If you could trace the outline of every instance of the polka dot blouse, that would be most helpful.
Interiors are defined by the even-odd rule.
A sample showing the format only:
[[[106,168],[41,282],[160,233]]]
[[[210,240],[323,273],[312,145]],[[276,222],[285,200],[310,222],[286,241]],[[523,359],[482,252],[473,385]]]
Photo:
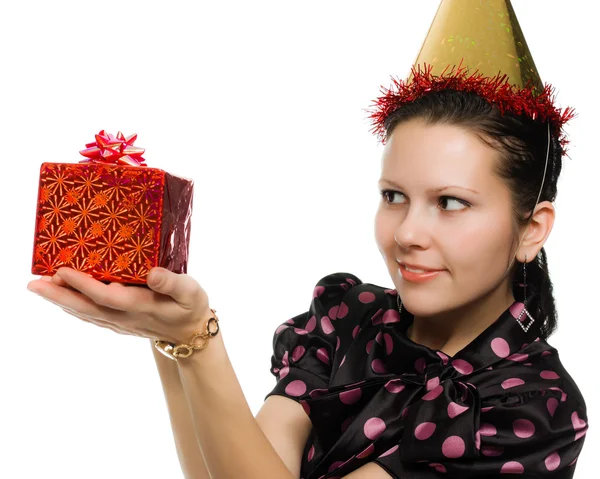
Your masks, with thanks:
[[[557,350],[539,337],[539,320],[526,331],[516,321],[524,305],[517,301],[472,342],[453,357],[411,341],[405,333],[414,318],[407,310],[397,311],[397,291],[366,283],[350,273],[335,273],[323,277],[315,286],[309,310],[284,322],[274,332],[271,373],[278,378],[275,387],[265,398],[275,393],[300,402],[313,425],[302,456],[301,479],[341,478],[369,462],[376,462],[395,479],[457,478],[494,478],[514,474],[532,478],[572,479],[578,456],[583,446],[588,425],[585,402],[576,384],[561,363]],[[530,320],[524,315],[524,326]]]

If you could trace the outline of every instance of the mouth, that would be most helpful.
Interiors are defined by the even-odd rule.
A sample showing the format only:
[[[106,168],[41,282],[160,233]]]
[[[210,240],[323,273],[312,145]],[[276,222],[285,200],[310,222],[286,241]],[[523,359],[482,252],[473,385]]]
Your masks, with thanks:
[[[416,273],[418,274],[431,273],[443,271],[442,269],[434,269],[430,268],[420,265],[415,265],[397,261],[398,265],[410,272]]]

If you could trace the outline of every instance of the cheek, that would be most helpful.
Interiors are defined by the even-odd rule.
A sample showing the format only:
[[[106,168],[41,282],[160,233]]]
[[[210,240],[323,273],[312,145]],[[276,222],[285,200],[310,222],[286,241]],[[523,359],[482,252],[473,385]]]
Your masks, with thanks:
[[[448,235],[444,243],[444,247],[450,265],[455,267],[455,273],[461,273],[479,281],[486,277],[493,279],[502,268],[506,268],[506,261],[509,251],[510,237],[508,225],[504,225],[499,222],[494,224],[488,224],[483,221],[468,227],[460,228],[452,235]]]
[[[395,241],[394,239],[394,235],[396,228],[395,222],[385,214],[385,212],[379,209],[375,215],[374,224],[374,233],[376,242],[380,250],[386,250],[394,246]]]

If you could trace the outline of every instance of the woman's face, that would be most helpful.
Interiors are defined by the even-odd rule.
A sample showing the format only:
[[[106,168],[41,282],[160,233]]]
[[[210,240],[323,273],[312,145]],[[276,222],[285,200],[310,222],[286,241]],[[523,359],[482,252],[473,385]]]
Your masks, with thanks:
[[[416,316],[424,317],[461,307],[491,294],[504,300],[511,294],[509,275],[503,277],[514,254],[515,231],[511,209],[510,189],[492,172],[500,153],[485,144],[472,133],[460,127],[444,124],[427,124],[418,119],[397,125],[383,151],[380,190],[391,190],[382,197],[375,218],[375,234],[378,247],[385,261],[392,279],[407,309]],[[422,283],[409,282],[400,275],[398,261],[444,270],[432,279]]]

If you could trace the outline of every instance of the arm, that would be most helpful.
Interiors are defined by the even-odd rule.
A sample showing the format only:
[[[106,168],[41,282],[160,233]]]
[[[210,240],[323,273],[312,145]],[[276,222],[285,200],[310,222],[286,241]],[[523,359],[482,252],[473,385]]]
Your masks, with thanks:
[[[223,327],[220,333],[210,340],[206,348],[193,354],[187,358],[181,358],[177,363],[185,395],[190,408],[194,428],[206,466],[212,479],[227,479],[241,477],[248,479],[295,479],[264,433],[250,410],[227,354],[223,339]]]
[[[177,452],[185,479],[211,479],[203,458],[193,427],[192,418],[176,363],[156,350],[153,340],[150,340],[151,346],[161,382],[163,388],[175,441]]]

